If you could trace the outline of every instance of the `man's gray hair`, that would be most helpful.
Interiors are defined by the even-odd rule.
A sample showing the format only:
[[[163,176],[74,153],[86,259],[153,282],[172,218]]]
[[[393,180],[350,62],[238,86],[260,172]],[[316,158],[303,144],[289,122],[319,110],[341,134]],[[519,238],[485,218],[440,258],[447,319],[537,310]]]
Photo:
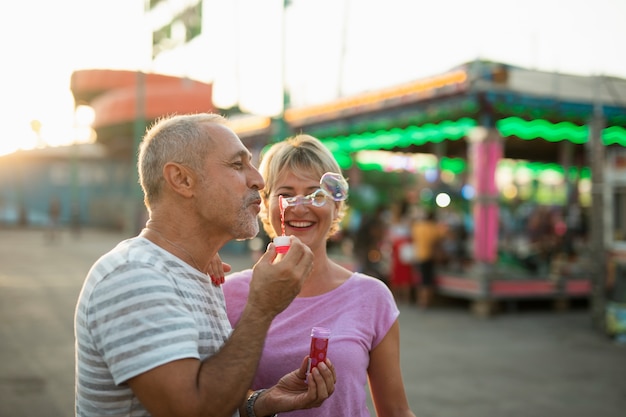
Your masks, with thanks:
[[[173,115],[158,119],[147,131],[139,147],[138,164],[139,181],[143,190],[146,207],[150,208],[150,204],[155,202],[159,199],[164,180],[163,175],[163,169],[166,163],[173,162],[185,165],[196,171],[202,170],[204,161],[213,143],[206,130],[206,125],[211,123],[228,125],[227,119],[220,115],[209,113],[201,113],[185,115]]]

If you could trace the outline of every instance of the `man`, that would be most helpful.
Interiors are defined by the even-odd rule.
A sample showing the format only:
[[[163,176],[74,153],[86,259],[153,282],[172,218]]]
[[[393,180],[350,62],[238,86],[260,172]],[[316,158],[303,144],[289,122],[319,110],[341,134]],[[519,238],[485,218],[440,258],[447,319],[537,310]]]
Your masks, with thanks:
[[[161,120],[148,131],[141,145],[138,166],[149,219],[140,235],[122,242],[96,262],[88,274],[78,301],[75,322],[76,344],[76,416],[231,416],[240,413],[244,417],[265,416],[284,411],[319,406],[334,390],[335,372],[329,360],[306,381],[306,351],[299,368],[288,374],[275,386],[252,394],[248,391],[259,361],[267,331],[274,317],[288,306],[311,271],[313,255],[298,239],[292,237],[290,250],[277,263],[275,247],[271,244],[255,266],[249,299],[241,320],[234,330],[230,328],[221,288],[207,276],[219,250],[229,240],[250,238],[258,234],[259,191],[264,185],[261,175],[252,164],[250,153],[221,116],[209,114],[175,116]]]

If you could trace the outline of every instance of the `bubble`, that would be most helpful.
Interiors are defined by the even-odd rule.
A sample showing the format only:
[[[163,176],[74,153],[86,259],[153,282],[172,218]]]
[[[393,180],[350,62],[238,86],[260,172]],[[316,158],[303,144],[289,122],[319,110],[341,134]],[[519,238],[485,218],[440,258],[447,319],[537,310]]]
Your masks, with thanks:
[[[348,195],[348,191],[349,187],[347,182],[342,175],[337,173],[327,172],[321,177],[320,183],[321,189],[325,191],[334,201],[343,201],[347,199]]]

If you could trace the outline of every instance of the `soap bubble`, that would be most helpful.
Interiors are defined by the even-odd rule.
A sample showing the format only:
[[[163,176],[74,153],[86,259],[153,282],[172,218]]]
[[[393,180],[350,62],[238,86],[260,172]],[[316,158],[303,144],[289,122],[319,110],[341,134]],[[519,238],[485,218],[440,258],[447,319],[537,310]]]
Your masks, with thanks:
[[[342,175],[337,173],[327,172],[322,177],[320,181],[320,185],[323,190],[335,201],[343,201],[347,199],[348,195],[348,191],[349,187],[347,182]]]

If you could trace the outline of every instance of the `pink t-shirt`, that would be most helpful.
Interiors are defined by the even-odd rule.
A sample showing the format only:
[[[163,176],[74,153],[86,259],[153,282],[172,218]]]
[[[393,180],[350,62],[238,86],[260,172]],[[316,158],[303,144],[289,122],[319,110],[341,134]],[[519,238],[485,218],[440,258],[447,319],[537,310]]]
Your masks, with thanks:
[[[275,385],[281,377],[299,367],[305,356],[309,353],[312,327],[326,327],[332,330],[327,355],[336,368],[337,382],[334,393],[321,407],[308,410],[300,410],[288,413],[280,413],[281,416],[315,417],[356,417],[369,416],[366,399],[367,370],[369,363],[369,352],[381,342],[400,313],[391,292],[379,279],[355,272],[347,281],[334,290],[322,295],[311,297],[298,297],[280,314],[275,318],[270,328],[258,370],[252,389],[268,388]],[[252,269],[228,275],[223,286],[229,320],[235,328],[247,300]]]

